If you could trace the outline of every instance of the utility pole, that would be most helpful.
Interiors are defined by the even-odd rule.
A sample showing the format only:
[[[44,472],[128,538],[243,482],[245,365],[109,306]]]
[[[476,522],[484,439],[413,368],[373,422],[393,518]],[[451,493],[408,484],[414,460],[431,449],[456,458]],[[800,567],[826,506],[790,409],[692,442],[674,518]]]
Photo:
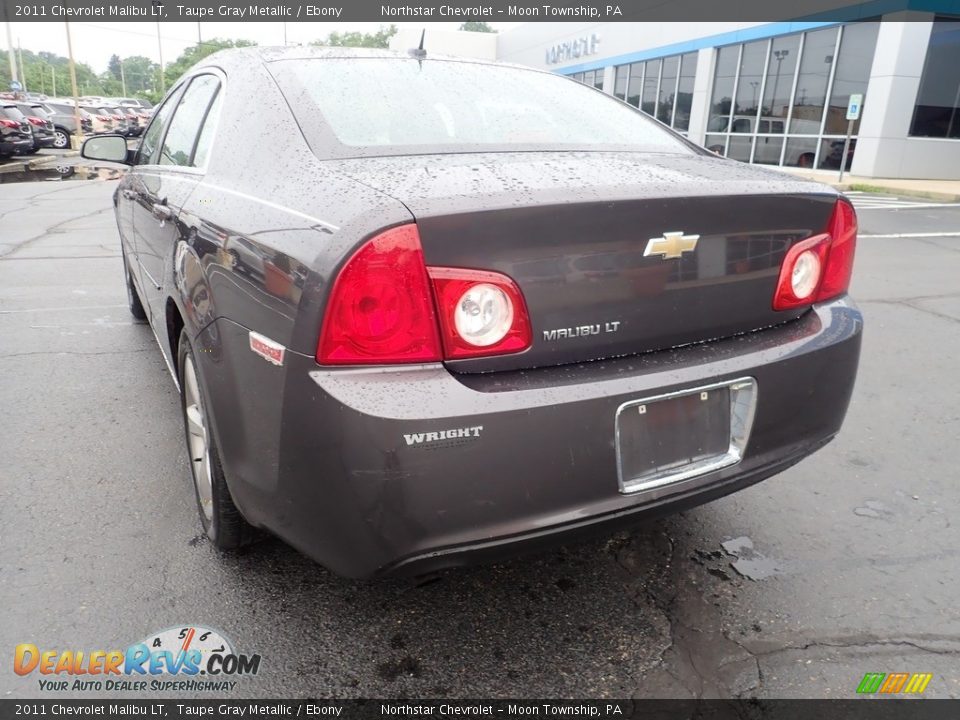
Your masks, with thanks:
[[[197,24],[198,38],[198,47],[202,45],[201,24],[198,20]]]
[[[122,88],[122,93],[125,98],[127,96],[127,92],[125,80],[125,74],[123,65],[123,61],[124,60],[120,59],[120,69]]]
[[[52,92],[52,96],[55,97],[57,96],[56,89],[56,80],[55,69],[51,64],[51,72]]]
[[[69,66],[70,78],[72,87],[74,106],[75,131],[72,135],[73,145],[74,150],[81,148],[83,137],[79,101],[79,96],[75,64],[72,47],[72,42],[69,22],[65,22],[67,39]]]
[[[164,67],[162,55],[162,45],[160,31],[160,23],[158,20],[156,24],[157,28],[158,52],[159,58],[160,80],[160,92],[161,96],[165,95],[165,86]]]
[[[6,27],[7,45],[9,50],[8,54],[11,76],[11,80],[15,82],[19,81],[17,66],[14,56],[14,48],[12,40],[12,36],[10,22],[8,21],[5,23]]]

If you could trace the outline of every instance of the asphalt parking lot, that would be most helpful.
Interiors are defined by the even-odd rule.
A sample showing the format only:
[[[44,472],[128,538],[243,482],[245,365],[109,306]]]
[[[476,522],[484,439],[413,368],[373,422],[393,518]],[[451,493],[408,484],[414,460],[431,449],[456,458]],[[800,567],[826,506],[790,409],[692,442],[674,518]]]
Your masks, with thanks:
[[[176,391],[148,326],[133,322],[126,308],[110,181],[60,181],[61,171],[33,181],[0,184],[0,452],[3,458],[0,510],[0,697],[38,697],[37,677],[19,678],[11,671],[12,647],[25,641],[49,648],[120,649],[164,627],[198,624],[220,629],[242,650],[263,655],[260,674],[240,681],[235,697],[852,697],[865,672],[931,672],[927,697],[960,697],[959,528],[951,519],[960,502],[957,442],[960,435],[960,206],[911,201],[891,204],[859,197],[861,234],[852,292],[867,318],[859,379],[844,430],[829,447],[781,475],[727,498],[620,535],[504,564],[448,573],[422,582],[340,580],[278,541],[267,540],[236,556],[220,556],[202,537],[185,456]],[[70,177],[105,176],[93,171],[74,171]]]

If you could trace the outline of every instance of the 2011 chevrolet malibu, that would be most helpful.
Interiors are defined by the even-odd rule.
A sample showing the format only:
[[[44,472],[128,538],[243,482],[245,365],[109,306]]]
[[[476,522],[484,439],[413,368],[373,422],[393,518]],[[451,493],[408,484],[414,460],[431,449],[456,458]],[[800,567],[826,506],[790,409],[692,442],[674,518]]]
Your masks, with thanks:
[[[236,548],[262,527],[338,573],[357,577],[451,567],[637,523],[644,518],[709,501],[780,472],[828,443],[841,428],[857,371],[863,318],[847,295],[858,229],[852,205],[830,188],[714,156],[613,97],[554,74],[470,60],[346,50],[248,48],[215,54],[187,73],[160,104],[136,151],[117,136],[88,139],[84,156],[130,164],[114,195],[130,311],[149,322],[181,393],[186,443],[202,525],[217,548]],[[249,113],[250,101],[272,109],[268,117]]]

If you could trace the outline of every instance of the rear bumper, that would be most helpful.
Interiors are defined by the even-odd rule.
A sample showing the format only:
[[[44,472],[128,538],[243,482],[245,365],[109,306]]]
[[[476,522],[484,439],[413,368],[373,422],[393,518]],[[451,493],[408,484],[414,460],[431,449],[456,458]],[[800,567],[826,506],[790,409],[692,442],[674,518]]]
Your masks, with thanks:
[[[33,139],[28,137],[26,138],[19,138],[15,140],[4,140],[0,141],[0,154],[13,154],[22,152],[31,149],[33,146]]]
[[[797,321],[740,337],[629,358],[524,372],[455,376],[439,365],[381,369],[320,369],[311,358],[288,352],[285,379],[275,389],[284,399],[264,417],[266,382],[248,400],[233,399],[233,409],[216,421],[231,491],[244,515],[340,574],[357,577],[396,572],[413,573],[488,559],[636,522],[642,518],[709,501],[777,473],[829,442],[841,427],[855,380],[862,327],[861,314],[847,298],[817,307]],[[630,400],[748,376],[757,381],[757,403],[752,432],[743,458],[738,464],[675,484],[627,495],[620,493],[613,427],[617,407]],[[227,323],[217,333],[229,356],[245,352],[246,329]],[[416,434],[457,430],[450,440],[410,443]],[[268,436],[272,427],[280,428],[274,444]]]

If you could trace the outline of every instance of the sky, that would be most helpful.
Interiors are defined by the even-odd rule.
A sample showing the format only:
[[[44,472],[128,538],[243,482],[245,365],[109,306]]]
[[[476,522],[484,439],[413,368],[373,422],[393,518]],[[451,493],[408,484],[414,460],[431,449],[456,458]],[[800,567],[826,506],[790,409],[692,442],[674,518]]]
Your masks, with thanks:
[[[375,32],[383,23],[319,22],[199,22],[170,22],[159,24],[164,64],[176,59],[185,48],[198,42],[198,28],[203,39],[215,38],[246,39],[255,41],[260,45],[283,45],[285,25],[289,44],[308,43],[322,38],[334,31]],[[70,28],[75,60],[89,64],[96,73],[105,72],[111,54],[122,56],[142,55],[159,61],[157,22],[103,22],[70,22]],[[58,22],[10,22],[12,44],[36,52],[44,50],[67,56],[66,24]],[[432,22],[425,25],[429,28],[456,30],[460,22]],[[489,23],[501,32],[520,23]],[[0,32],[0,46],[8,50],[6,32]],[[424,23],[401,23],[397,27],[424,27]]]

